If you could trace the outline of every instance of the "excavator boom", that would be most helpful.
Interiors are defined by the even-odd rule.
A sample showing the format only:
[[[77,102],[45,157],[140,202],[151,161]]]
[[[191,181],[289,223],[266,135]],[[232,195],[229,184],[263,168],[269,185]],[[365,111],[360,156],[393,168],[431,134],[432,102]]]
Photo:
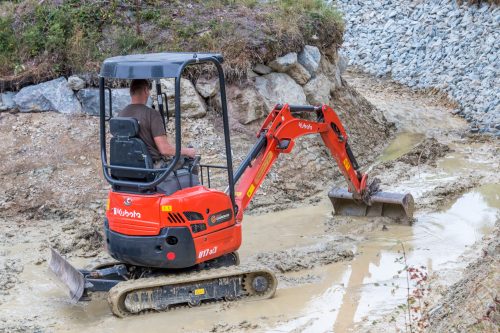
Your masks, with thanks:
[[[361,216],[386,216],[399,219],[411,220],[413,216],[413,199],[411,194],[404,194],[381,192],[376,187],[368,185],[368,175],[360,172],[360,168],[348,143],[348,136],[338,116],[330,106],[326,105],[317,107],[307,106],[282,105],[278,104],[267,117],[258,133],[258,140],[236,173],[235,180],[239,182],[236,191],[236,203],[238,207],[237,221],[242,221],[243,213],[279,155],[283,153],[290,153],[294,146],[295,139],[304,135],[319,134],[338,166],[347,183],[347,189],[334,188],[329,193],[336,214],[340,215]],[[316,115],[316,121],[295,117],[299,114],[311,113]]]

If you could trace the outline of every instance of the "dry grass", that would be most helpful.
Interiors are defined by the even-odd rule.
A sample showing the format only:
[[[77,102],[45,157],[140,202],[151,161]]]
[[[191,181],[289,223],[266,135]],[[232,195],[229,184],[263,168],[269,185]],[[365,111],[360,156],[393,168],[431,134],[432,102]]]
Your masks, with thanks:
[[[62,5],[55,0],[47,0],[40,5],[38,0],[21,0],[16,5],[0,3],[0,86],[4,89],[15,89],[29,82],[32,75],[23,76],[43,65],[50,64],[51,71],[41,76],[46,77],[86,72],[97,72],[100,62],[106,57],[124,54],[171,51],[218,52],[224,54],[226,74],[229,80],[237,80],[245,76],[248,69],[255,64],[272,60],[276,57],[292,51],[298,51],[306,44],[316,45],[324,51],[335,50],[342,43],[343,29],[342,17],[334,8],[325,4],[323,0],[278,0],[263,2],[256,0],[212,0],[178,1],[142,0],[138,6],[136,1],[64,0]]]

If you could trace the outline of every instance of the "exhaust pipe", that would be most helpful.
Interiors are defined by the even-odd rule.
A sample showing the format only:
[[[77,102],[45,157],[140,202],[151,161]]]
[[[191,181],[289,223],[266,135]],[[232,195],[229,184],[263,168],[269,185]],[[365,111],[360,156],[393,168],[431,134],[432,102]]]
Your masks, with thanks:
[[[335,215],[350,216],[383,216],[395,219],[400,219],[410,221],[413,219],[414,205],[414,201],[412,195],[408,193],[406,194],[383,192],[377,192],[370,196],[369,202],[368,204],[360,200],[355,200],[352,193],[342,188],[333,188],[328,194],[334,208]]]

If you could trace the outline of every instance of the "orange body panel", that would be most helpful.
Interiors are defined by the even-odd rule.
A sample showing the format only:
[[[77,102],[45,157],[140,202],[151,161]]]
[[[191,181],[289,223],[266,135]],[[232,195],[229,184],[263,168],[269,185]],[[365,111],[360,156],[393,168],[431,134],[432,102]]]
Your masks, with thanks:
[[[226,194],[217,190],[209,189],[203,186],[197,186],[178,191],[169,196],[158,194],[151,195],[122,193],[110,191],[106,215],[111,230],[118,233],[129,236],[157,236],[163,228],[188,227],[191,231],[196,252],[196,263],[200,263],[237,250],[241,244],[241,225],[235,223],[235,217],[233,213],[230,197]],[[193,231],[192,225],[199,225],[204,223],[207,229]]]
[[[159,207],[162,195],[158,194],[152,195],[145,195],[121,193],[110,191],[108,196],[108,200],[106,214],[110,229],[121,234],[136,236],[149,236],[158,235],[161,228]]]

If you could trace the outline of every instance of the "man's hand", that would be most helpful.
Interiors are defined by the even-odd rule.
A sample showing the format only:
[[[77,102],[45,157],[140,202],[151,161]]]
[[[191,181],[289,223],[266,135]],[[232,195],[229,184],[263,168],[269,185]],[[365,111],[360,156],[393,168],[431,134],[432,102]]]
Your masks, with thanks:
[[[168,140],[166,134],[161,136],[154,137],[154,139],[155,143],[160,153],[165,156],[174,156],[175,154],[175,146],[170,144]],[[181,148],[181,155],[184,155],[189,157],[194,158],[196,154],[196,152],[194,148]]]

